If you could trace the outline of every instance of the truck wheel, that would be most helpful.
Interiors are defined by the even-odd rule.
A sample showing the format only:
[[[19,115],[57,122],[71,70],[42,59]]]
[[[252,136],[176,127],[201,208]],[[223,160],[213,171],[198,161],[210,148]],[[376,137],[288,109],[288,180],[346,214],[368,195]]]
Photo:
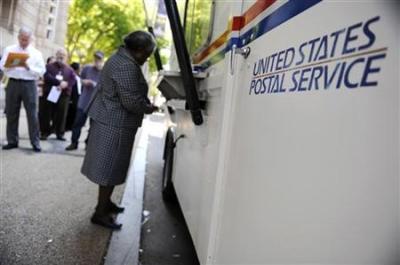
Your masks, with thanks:
[[[172,181],[172,175],[173,159],[174,155],[173,142],[173,137],[172,135],[168,133],[167,136],[164,156],[164,163],[162,181],[162,196],[164,201],[169,202],[176,202],[176,197]]]

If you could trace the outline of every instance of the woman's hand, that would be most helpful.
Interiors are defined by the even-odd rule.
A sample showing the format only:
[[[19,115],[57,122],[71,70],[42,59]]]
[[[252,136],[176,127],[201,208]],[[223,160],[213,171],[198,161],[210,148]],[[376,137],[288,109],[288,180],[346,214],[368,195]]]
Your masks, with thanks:
[[[153,110],[152,112],[158,112],[159,111],[159,107],[157,106],[152,104]]]
[[[151,104],[150,103],[149,107],[145,113],[146,114],[152,114],[154,112],[159,110],[159,107],[155,106],[157,105]]]

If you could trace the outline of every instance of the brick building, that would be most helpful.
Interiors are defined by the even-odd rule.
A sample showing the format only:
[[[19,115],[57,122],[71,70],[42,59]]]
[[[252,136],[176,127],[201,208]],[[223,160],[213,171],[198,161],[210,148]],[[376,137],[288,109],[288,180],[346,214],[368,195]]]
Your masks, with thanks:
[[[54,54],[56,49],[60,47],[64,47],[67,30],[67,23],[68,11],[70,0],[0,0],[0,47],[1,53],[6,46],[13,44],[17,42],[17,36],[19,28],[23,26],[30,28],[33,32],[34,36],[34,46],[42,52],[45,60],[49,56]]]

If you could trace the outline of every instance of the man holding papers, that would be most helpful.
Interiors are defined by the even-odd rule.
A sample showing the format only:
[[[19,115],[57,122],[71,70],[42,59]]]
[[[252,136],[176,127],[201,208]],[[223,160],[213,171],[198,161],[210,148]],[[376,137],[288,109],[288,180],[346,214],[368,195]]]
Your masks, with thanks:
[[[29,130],[30,141],[34,151],[41,152],[40,143],[37,104],[37,96],[36,82],[45,71],[45,64],[41,52],[30,45],[32,38],[32,32],[26,28],[20,28],[18,36],[18,44],[6,47],[4,51],[3,56],[0,62],[0,69],[10,78],[6,90],[6,105],[7,127],[7,144],[1,149],[6,150],[17,148],[19,139],[18,132],[18,126],[21,103],[22,100],[26,111]]]
[[[68,111],[69,100],[72,92],[72,88],[76,82],[75,74],[72,68],[66,63],[67,59],[67,53],[65,49],[59,49],[56,53],[56,61],[47,65],[45,74],[44,75],[44,80],[43,95],[48,99],[43,105],[40,114],[42,118],[41,131],[41,139],[46,140],[49,135],[54,131],[58,140],[65,141],[64,135],[65,131],[66,118]]]

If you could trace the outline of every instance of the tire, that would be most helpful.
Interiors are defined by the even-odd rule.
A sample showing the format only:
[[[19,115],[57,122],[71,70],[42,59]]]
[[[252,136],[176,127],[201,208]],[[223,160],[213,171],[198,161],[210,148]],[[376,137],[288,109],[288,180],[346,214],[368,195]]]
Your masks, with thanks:
[[[172,172],[174,156],[174,150],[173,145],[174,145],[172,133],[171,131],[168,131],[165,145],[164,156],[164,163],[162,181],[162,196],[164,201],[167,202],[177,202],[176,197],[172,181]]]

